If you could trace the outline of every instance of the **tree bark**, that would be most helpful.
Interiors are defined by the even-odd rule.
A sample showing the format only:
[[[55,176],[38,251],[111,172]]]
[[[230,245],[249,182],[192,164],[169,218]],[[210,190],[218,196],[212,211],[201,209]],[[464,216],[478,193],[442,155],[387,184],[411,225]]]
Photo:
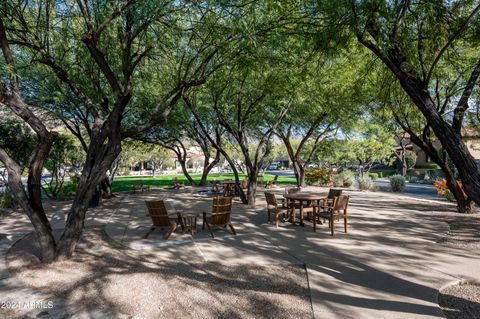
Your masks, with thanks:
[[[249,181],[248,182],[247,201],[250,207],[254,208],[255,206],[256,200],[257,180],[258,173],[258,169],[254,168],[255,169],[249,168],[247,167]]]
[[[474,202],[480,205],[480,173],[476,163],[460,136],[456,134],[448,123],[443,120],[436,111],[431,100],[428,95],[427,91],[421,90],[416,86],[404,81],[402,85],[425,117],[432,129],[451,159],[457,169],[466,193]]]
[[[109,177],[107,175],[101,180],[100,185],[102,192],[102,198],[107,199],[115,197],[114,193],[113,195],[112,184]]]
[[[76,245],[80,239],[83,231],[85,216],[88,209],[89,203],[97,187],[105,176],[108,170],[121,151],[120,126],[121,112],[111,114],[109,119],[99,131],[92,134],[91,141],[88,151],[77,191],[67,218],[66,225],[59,241],[57,252],[57,257],[61,259],[71,257],[75,249]],[[119,101],[119,103],[126,103],[130,97],[126,97],[123,101]]]
[[[459,213],[467,213],[471,212],[471,200],[465,198],[462,190],[459,186],[455,177],[453,173],[448,166],[446,159],[443,155],[442,158],[430,141],[421,138],[411,130],[411,129],[401,122],[398,116],[394,114],[395,119],[400,126],[405,130],[405,132],[409,133],[411,141],[423,150],[431,159],[435,163],[440,167],[445,176],[446,183],[448,188],[451,192],[455,199],[457,203],[457,209]]]
[[[208,162],[210,161],[210,157],[206,155],[204,157],[204,161],[203,170],[200,182],[199,181],[199,186],[205,186],[207,185],[207,181],[208,175],[213,168],[219,163],[220,159],[220,153],[217,149],[216,154],[216,156],[212,162]]]
[[[186,159],[183,158],[179,156],[178,158],[177,156],[179,163],[180,161],[181,168],[184,175],[192,186],[196,186],[196,184],[195,182],[189,173],[186,164]]]
[[[52,232],[51,226],[46,215],[41,202],[38,202],[38,198],[35,197],[29,198],[26,193],[21,179],[21,167],[7,155],[8,154],[0,147],[0,161],[4,164],[8,174],[8,185],[18,204],[26,214],[30,220],[34,228],[35,235],[40,246],[41,258],[42,262],[48,263],[54,260],[56,255],[56,244]],[[30,184],[32,188],[35,184]],[[37,192],[31,192],[35,195]]]
[[[459,173],[464,189],[469,198],[468,200],[472,200],[478,205],[480,205],[480,173],[474,159],[462,139],[460,134],[445,121],[437,110],[428,90],[428,85],[429,77],[424,81],[420,80],[414,75],[407,72],[402,69],[402,63],[407,62],[402,60],[402,56],[394,46],[386,53],[384,52],[372,42],[364,37],[363,33],[358,33],[357,37],[359,41],[381,59],[384,64],[388,67],[399,81],[400,85],[420,111],[450,157]]]

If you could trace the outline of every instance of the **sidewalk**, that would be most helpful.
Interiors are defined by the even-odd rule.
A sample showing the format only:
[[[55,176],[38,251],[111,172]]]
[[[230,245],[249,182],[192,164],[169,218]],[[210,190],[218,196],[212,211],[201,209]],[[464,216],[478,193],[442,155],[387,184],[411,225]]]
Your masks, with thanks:
[[[322,224],[314,234],[310,222],[303,227],[284,224],[277,229],[272,225],[267,225],[263,194],[259,194],[257,208],[249,209],[239,203],[234,204],[233,222],[239,235],[234,236],[227,231],[217,230],[215,239],[211,239],[205,231],[192,236],[174,233],[169,241],[161,240],[162,232],[154,232],[148,240],[140,240],[141,235],[150,227],[143,201],[150,198],[169,197],[185,211],[200,213],[209,209],[211,199],[200,195],[194,190],[182,191],[154,191],[150,193],[134,195],[126,194],[88,213],[87,227],[94,225],[104,225],[106,232],[114,242],[122,245],[127,249],[160,256],[171,254],[201,263],[220,263],[226,266],[283,265],[299,265],[306,270],[314,318],[444,318],[437,302],[438,289],[449,283],[463,279],[480,280],[480,252],[445,247],[435,243],[448,232],[448,224],[444,221],[445,216],[455,216],[448,205],[412,200],[378,192],[351,192],[349,233],[345,234],[339,224],[335,236],[331,237],[327,227]],[[56,227],[61,227],[65,219],[62,213],[55,215]],[[6,246],[11,245],[15,238],[8,242],[0,241]],[[22,230],[27,232],[28,224],[24,224]],[[5,294],[7,288],[4,284],[1,288]],[[200,232],[201,217],[198,224]]]

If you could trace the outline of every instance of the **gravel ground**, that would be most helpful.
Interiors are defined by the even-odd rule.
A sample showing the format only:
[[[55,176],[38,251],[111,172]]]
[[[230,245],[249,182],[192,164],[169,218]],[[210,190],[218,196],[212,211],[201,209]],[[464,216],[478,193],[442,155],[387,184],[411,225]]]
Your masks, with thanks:
[[[453,219],[450,218],[446,220],[450,227],[449,233],[439,241],[440,244],[451,247],[458,248],[473,250],[478,252],[480,249],[480,217],[477,213],[476,215],[457,216]]]
[[[449,286],[439,292],[438,302],[445,315],[449,319],[480,319],[480,284],[476,283],[462,283],[455,285]],[[480,216],[477,214],[462,216],[456,215],[445,220],[450,226],[450,232],[438,242],[441,244],[449,247],[469,250],[473,253],[480,251]]]
[[[480,284],[476,283],[464,283],[450,286],[440,291],[438,299],[439,299],[439,303],[447,319],[476,319],[480,318]]]
[[[167,259],[152,252],[144,253],[126,249],[108,241],[102,227],[85,229],[85,239],[78,246],[76,254],[71,260],[56,262],[46,266],[39,263],[33,240],[30,236],[23,239],[12,247],[7,256],[9,271],[22,283],[28,287],[66,299],[68,304],[77,306],[81,305],[86,309],[93,310],[98,309],[103,311],[135,316],[142,318],[313,318],[306,272],[303,266],[295,265],[225,265],[209,262],[190,262],[176,258]]]

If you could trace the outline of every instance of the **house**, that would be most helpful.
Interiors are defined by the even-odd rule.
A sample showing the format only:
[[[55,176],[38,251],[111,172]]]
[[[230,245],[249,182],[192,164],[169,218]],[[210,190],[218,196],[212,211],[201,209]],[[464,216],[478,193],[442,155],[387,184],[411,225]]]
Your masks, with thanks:
[[[461,131],[462,138],[468,149],[470,153],[476,160],[480,160],[480,132],[476,130],[471,128],[467,128],[463,127]],[[426,164],[431,162],[428,156],[417,145],[410,141],[408,134],[404,134],[403,140],[397,137],[397,145],[394,150],[398,152],[401,150],[401,144],[402,142],[406,150],[410,150],[414,152],[417,156],[416,164],[421,165]],[[441,145],[439,141],[435,139],[434,146],[437,149],[442,149]]]

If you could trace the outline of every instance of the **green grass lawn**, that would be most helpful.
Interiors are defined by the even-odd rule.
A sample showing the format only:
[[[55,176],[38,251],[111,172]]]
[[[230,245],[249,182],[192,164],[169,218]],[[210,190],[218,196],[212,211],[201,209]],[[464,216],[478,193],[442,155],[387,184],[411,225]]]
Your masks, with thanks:
[[[190,185],[185,176],[183,174],[179,175],[162,175],[154,177],[140,176],[117,177],[113,180],[112,187],[113,192],[128,191],[132,191],[132,181],[142,181],[143,185],[148,185],[152,188],[156,188],[169,187],[173,186],[172,177],[176,176],[178,181],[186,185]],[[208,174],[208,181],[216,180],[221,181],[227,179],[234,179],[234,174],[230,173],[226,173],[222,174]],[[296,182],[294,178],[278,177],[277,184],[285,185],[290,184],[295,184]],[[274,179],[274,175],[265,174],[263,179],[265,183]],[[201,174],[194,174],[196,175],[191,175],[195,182],[199,182],[201,178]],[[244,179],[246,175],[244,174],[240,174],[240,179]]]

